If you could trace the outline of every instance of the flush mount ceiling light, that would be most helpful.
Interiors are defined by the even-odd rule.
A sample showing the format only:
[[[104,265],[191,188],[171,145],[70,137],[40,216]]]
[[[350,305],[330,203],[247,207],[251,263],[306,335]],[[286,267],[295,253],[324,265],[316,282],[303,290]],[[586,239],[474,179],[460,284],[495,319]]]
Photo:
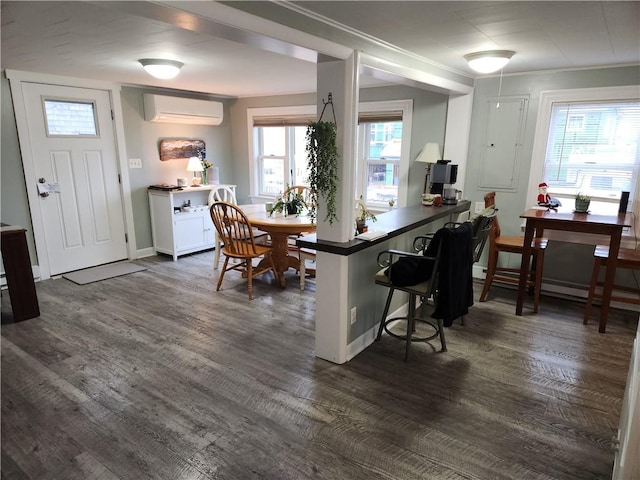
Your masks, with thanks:
[[[464,56],[471,68],[480,73],[492,73],[498,71],[506,65],[515,53],[514,51],[506,50],[494,50],[490,51],[478,52],[468,54]]]
[[[184,64],[178,61],[161,59],[140,59],[139,62],[149,74],[158,79],[171,79],[178,75],[181,68]]]

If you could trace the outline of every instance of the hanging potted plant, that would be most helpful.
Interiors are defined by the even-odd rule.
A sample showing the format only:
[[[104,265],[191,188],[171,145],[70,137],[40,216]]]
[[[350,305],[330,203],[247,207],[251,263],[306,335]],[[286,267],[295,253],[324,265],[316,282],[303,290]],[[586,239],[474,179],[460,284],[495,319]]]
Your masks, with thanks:
[[[314,220],[317,214],[316,210],[319,198],[325,200],[326,213],[325,220],[331,224],[337,220],[336,209],[336,197],[338,181],[338,152],[336,142],[336,126],[333,122],[320,121],[309,124],[306,134],[306,150],[308,162],[308,178],[310,190],[309,215]]]

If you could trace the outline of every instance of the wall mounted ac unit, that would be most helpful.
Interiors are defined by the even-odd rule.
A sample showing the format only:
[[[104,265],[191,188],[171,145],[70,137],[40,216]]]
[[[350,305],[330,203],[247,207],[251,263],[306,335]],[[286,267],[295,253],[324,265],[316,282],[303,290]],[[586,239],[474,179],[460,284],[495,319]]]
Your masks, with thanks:
[[[151,94],[143,94],[145,118],[147,121],[156,122],[180,124],[209,125],[220,125],[223,119],[223,103],[209,100],[202,100]]]

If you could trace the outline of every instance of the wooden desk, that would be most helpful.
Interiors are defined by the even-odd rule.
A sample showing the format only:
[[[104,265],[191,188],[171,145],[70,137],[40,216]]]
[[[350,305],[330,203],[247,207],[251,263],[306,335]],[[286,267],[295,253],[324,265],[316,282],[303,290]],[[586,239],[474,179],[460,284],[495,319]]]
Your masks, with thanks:
[[[40,315],[33,275],[25,234],[26,230],[22,227],[2,224],[1,229],[1,249],[7,284],[15,323],[21,321],[37,317]]]
[[[516,310],[516,315],[522,315],[523,302],[526,286],[526,280],[529,274],[529,268],[531,253],[531,243],[533,236],[542,237],[545,229],[606,235],[610,237],[609,257],[607,264],[599,326],[599,333],[605,333],[611,294],[615,275],[615,261],[618,255],[623,228],[632,226],[631,214],[608,215],[596,215],[584,213],[574,213],[558,212],[551,210],[545,210],[529,209],[519,217],[526,219],[526,224],[523,253],[521,263]]]
[[[270,234],[272,243],[272,257],[281,279],[281,285],[283,288],[287,285],[283,274],[289,268],[299,269],[299,261],[298,257],[289,254],[288,237],[292,235],[298,235],[304,232],[313,232],[316,228],[316,224],[312,223],[310,218],[304,215],[285,215],[281,213],[274,213],[271,217],[266,210],[264,204],[240,205],[240,207],[247,216],[252,225]]]

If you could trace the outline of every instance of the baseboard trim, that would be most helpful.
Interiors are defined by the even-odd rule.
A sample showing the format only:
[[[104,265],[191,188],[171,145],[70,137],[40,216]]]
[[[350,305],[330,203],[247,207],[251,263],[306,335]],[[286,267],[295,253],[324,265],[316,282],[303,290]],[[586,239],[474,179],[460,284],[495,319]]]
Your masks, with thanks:
[[[369,346],[374,343],[381,322],[378,322],[363,334],[347,345],[347,361],[349,361]],[[406,315],[408,303],[405,303],[396,310],[388,315],[387,318],[401,317]]]
[[[154,256],[156,253],[153,248],[154,247],[147,247],[149,248],[140,249],[136,251],[136,258],[142,258],[147,257]]]
[[[578,301],[586,301],[588,297],[588,285],[583,286],[582,288],[578,287],[568,286],[565,284],[551,282],[543,278],[541,294],[549,296],[559,297],[565,299],[569,298]],[[621,302],[611,302],[611,307],[624,310],[640,313],[640,306]],[[484,267],[474,265],[473,270],[473,279],[483,281],[485,278]],[[500,287],[516,290],[516,285],[505,283],[499,283]]]

